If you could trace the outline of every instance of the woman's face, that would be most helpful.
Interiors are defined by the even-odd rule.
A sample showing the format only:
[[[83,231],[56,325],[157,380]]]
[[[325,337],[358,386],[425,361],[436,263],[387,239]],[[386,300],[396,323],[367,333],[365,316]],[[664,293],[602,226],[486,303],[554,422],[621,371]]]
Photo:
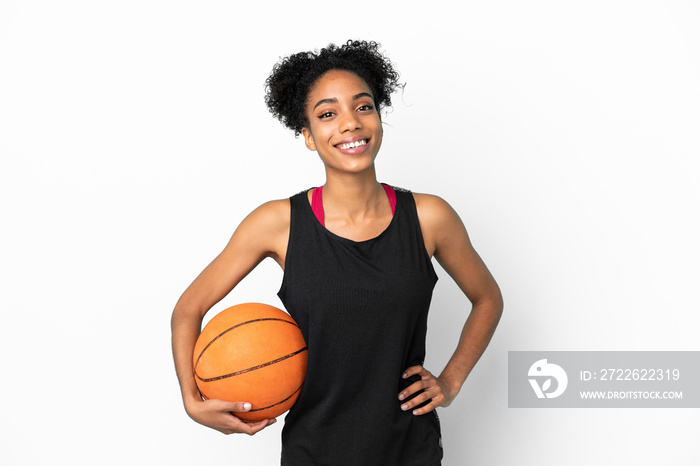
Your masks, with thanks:
[[[331,70],[321,76],[311,88],[307,102],[306,113],[309,125],[302,130],[307,147],[317,152],[328,169],[344,172],[360,172],[372,166],[381,145],[383,131],[380,116],[374,104],[374,98],[368,84],[354,73],[341,70]]]

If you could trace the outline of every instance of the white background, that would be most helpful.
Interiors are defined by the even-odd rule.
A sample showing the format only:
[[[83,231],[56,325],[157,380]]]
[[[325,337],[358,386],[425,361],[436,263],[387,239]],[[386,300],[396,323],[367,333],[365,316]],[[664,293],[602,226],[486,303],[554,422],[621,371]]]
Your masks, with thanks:
[[[407,86],[385,117],[385,136],[377,167],[381,181],[442,196],[460,213],[477,248],[502,288],[507,307],[492,343],[451,407],[441,409],[446,465],[698,465],[698,409],[508,409],[507,404],[507,351],[512,350],[698,350],[700,139],[700,7],[695,1],[546,1],[432,2],[418,6],[405,2],[258,2],[241,6],[229,1],[1,1],[0,6],[0,196],[2,204],[0,351],[3,371],[0,387],[0,446],[4,464],[279,464],[281,422],[255,436],[225,436],[192,422],[183,411],[170,353],[170,312],[181,292],[220,250],[244,215],[266,200],[286,197],[324,181],[321,161],[269,115],[263,101],[265,79],[280,56],[354,38],[375,39],[396,64]],[[429,320],[428,368],[438,373],[450,355],[470,307],[441,269]],[[238,302],[257,301],[278,305],[279,266],[266,261],[209,315]]]

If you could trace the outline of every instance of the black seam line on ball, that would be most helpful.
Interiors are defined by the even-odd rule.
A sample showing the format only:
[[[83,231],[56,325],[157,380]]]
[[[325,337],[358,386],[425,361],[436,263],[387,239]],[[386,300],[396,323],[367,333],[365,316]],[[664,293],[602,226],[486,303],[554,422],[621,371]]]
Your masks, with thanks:
[[[285,398],[285,399],[273,404],[266,407],[260,408],[252,409],[246,412],[251,412],[260,411],[274,407],[287,401],[295,395],[303,387],[304,383],[302,383],[289,397]]]
[[[259,369],[266,367],[290,358],[307,350],[309,348],[305,347],[301,349],[271,361],[245,369],[228,374],[223,375],[215,377],[205,379],[196,374],[197,378],[203,382],[210,382],[219,380],[239,375]]]
[[[210,341],[200,353],[195,364],[195,369],[194,371],[196,375],[196,366],[200,361],[205,351],[217,340],[225,334],[237,328],[247,324],[265,321],[278,321],[287,323],[294,326],[298,328],[295,322],[291,322],[287,320],[278,318],[260,318],[240,323],[229,328],[225,330],[218,335]]]

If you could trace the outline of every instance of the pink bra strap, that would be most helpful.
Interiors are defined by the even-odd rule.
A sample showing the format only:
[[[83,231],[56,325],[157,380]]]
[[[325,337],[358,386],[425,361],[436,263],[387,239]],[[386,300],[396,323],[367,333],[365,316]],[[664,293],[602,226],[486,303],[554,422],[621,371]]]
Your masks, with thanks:
[[[325,226],[323,206],[322,199],[322,193],[323,185],[314,189],[312,193],[312,202],[311,206],[314,214],[317,219],[321,224],[321,225]]]
[[[314,188],[312,192],[312,200],[311,205],[313,213],[321,225],[325,226],[324,211],[323,212],[322,192],[323,186]],[[395,215],[397,200],[395,192],[391,186],[381,183],[386,193],[389,200],[392,212],[392,216]]]
[[[386,184],[382,184],[383,188],[384,188],[389,200],[391,208],[392,213],[392,217],[395,213],[397,200],[396,198],[396,194],[392,187]]]

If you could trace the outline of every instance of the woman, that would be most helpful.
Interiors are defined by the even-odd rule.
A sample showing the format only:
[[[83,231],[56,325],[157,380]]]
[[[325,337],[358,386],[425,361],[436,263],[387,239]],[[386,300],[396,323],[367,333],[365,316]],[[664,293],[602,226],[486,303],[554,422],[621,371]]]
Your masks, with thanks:
[[[317,53],[303,52],[281,60],[268,78],[266,101],[271,112],[298,135],[302,134],[307,148],[317,152],[325,166],[326,184],[285,199],[265,203],[244,219],[221,254],[201,273],[179,300],[172,315],[173,351],[186,411],[196,421],[227,434],[241,431],[252,435],[276,421],[271,419],[253,423],[242,422],[234,414],[251,408],[247,401],[202,400],[192,374],[192,354],[204,314],[228,293],[262,260],[271,256],[285,271],[279,296],[301,328],[307,343],[309,359],[305,384],[298,401],[286,417],[283,432],[282,464],[440,465],[442,452],[436,407],[450,405],[491,338],[502,311],[502,298],[497,284],[470,243],[465,227],[453,209],[437,196],[413,193],[378,183],[374,163],[383,139],[380,109],[391,104],[390,95],[398,85],[398,75],[375,43],[351,41],[340,47],[331,45]],[[464,326],[456,351],[439,377],[424,368],[427,313],[436,277],[431,261],[434,256],[472,302],[472,310]]]

